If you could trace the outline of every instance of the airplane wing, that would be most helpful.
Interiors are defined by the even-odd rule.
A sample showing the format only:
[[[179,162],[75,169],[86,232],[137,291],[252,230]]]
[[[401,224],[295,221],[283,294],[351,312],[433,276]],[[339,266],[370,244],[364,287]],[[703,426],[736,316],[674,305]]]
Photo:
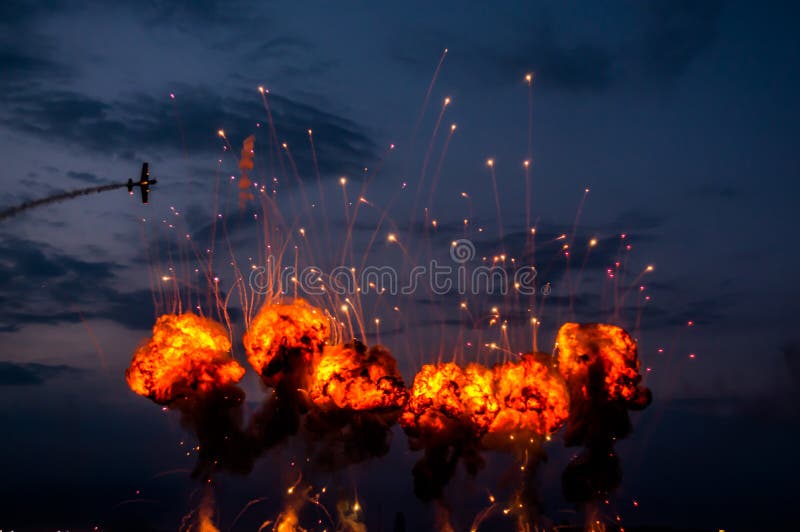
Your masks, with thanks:
[[[142,201],[143,204],[147,204],[148,200],[149,186],[144,185],[140,185]]]
[[[140,182],[145,182],[149,181],[149,164],[145,161],[142,166],[141,174],[140,178]]]

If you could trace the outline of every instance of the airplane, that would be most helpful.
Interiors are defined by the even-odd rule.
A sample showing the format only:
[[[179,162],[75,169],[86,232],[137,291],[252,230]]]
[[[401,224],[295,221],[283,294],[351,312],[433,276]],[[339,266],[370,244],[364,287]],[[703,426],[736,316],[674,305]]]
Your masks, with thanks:
[[[149,167],[148,162],[144,162],[142,166],[140,180],[136,183],[130,178],[127,183],[127,188],[130,195],[133,195],[133,188],[139,186],[141,191],[142,203],[147,205],[148,201],[148,194],[150,191],[149,185],[153,185],[157,183],[156,179],[150,180]]]

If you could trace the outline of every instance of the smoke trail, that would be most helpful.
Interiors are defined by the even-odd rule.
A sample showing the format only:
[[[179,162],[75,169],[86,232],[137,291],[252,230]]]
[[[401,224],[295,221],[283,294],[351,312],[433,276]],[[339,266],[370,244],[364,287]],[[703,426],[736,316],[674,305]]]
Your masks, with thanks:
[[[56,203],[83,196],[118,189],[127,186],[124,182],[117,184],[111,184],[75,190],[61,193],[44,198],[25,202],[17,206],[1,211],[0,212],[0,221],[7,219],[28,210],[45,205]]]

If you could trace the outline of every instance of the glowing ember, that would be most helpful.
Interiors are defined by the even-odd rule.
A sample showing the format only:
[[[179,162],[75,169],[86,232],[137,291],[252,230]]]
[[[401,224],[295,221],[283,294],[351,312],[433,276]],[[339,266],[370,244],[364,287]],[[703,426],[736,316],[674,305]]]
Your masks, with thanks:
[[[388,350],[380,346],[374,346],[368,349],[359,342],[355,341],[349,345],[325,346],[322,354],[314,365],[309,392],[315,406],[326,410],[334,408],[358,411],[396,408],[400,408],[405,404],[406,394],[404,382],[398,370],[396,361]]]
[[[565,422],[569,414],[569,393],[563,378],[552,366],[552,358],[548,354],[524,354],[518,362],[509,362],[494,367],[495,380],[494,385],[495,394],[500,408],[489,429],[489,434],[504,437],[546,435],[558,430]]]
[[[627,332],[618,326],[594,323],[585,324],[567,323],[560,328],[557,338],[559,369],[569,382],[583,383],[583,395],[588,398],[590,393],[586,386],[595,386],[592,379],[593,375],[603,376],[602,386],[608,400],[620,400],[632,407],[645,407],[650,401],[649,390],[639,385],[642,377],[639,373],[640,363],[636,344]]]
[[[138,394],[148,397],[159,403],[169,403],[179,396],[208,391],[238,382],[244,375],[245,369],[230,357],[231,345],[227,331],[222,325],[212,320],[189,313],[178,315],[160,315],[153,328],[153,334],[149,341],[137,349],[126,373],[126,379],[131,389]]]
[[[328,319],[322,311],[310,305],[302,299],[297,299],[289,304],[266,304],[253,320],[243,340],[249,363],[262,377],[266,384],[273,385],[280,381],[282,377],[299,365],[307,366],[315,353],[320,352],[329,336],[329,326]]]

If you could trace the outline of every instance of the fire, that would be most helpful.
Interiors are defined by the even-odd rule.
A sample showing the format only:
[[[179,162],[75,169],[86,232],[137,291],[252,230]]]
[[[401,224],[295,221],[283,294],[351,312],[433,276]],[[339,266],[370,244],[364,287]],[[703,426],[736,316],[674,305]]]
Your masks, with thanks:
[[[273,529],[277,532],[304,532],[307,530],[300,526],[298,517],[294,509],[290,509],[287,510],[280,516]]]
[[[358,411],[399,408],[404,405],[406,397],[406,389],[395,360],[389,351],[381,346],[367,347],[357,341],[348,344],[324,347],[322,354],[314,364],[309,390],[311,399],[315,406],[324,410],[335,409],[344,409]]]
[[[593,386],[592,378],[596,375],[602,375],[602,387],[607,400],[619,400],[633,407],[645,407],[650,401],[649,390],[639,385],[642,377],[639,372],[640,364],[636,343],[624,329],[613,325],[594,323],[583,324],[567,323],[558,330],[557,341],[559,369],[568,381],[582,383],[582,392],[585,398],[589,398],[591,394],[587,386]]]
[[[245,369],[230,356],[231,343],[227,331],[219,322],[190,313],[178,315],[170,314],[160,316],[153,327],[153,334],[149,341],[137,349],[126,372],[126,379],[131,389],[138,394],[148,397],[159,403],[168,403],[186,393],[207,392],[217,388],[236,383],[244,376]]]
[[[400,423],[409,434],[427,440],[449,439],[462,435],[466,435],[478,438],[484,434],[493,420],[499,408],[492,390],[493,372],[487,367],[477,364],[471,364],[463,368],[454,363],[441,363],[434,365],[423,365],[420,371],[415,377],[405,410],[400,419]]]
[[[550,355],[538,353],[523,355],[518,362],[509,362],[494,367],[494,390],[500,408],[489,429],[489,434],[507,437],[518,436],[547,435],[559,429],[565,422],[569,414],[569,393],[564,379],[552,366]]]
[[[213,509],[205,506],[200,508],[199,513],[199,520],[196,532],[219,532],[219,530],[213,522]]]
[[[559,429],[567,419],[569,411],[569,394],[564,380],[552,366],[546,354],[525,354],[519,361],[496,365],[491,368],[478,364],[470,364],[463,368],[454,363],[423,366],[413,382],[407,406],[399,422],[409,434],[427,441],[466,436],[481,440],[485,446],[493,447],[517,436],[547,435]]]
[[[307,366],[315,353],[320,352],[329,337],[330,331],[328,319],[322,311],[312,306],[302,299],[297,299],[288,304],[267,304],[261,308],[243,339],[249,363],[262,377],[265,383],[272,386],[278,382],[298,364]]]

